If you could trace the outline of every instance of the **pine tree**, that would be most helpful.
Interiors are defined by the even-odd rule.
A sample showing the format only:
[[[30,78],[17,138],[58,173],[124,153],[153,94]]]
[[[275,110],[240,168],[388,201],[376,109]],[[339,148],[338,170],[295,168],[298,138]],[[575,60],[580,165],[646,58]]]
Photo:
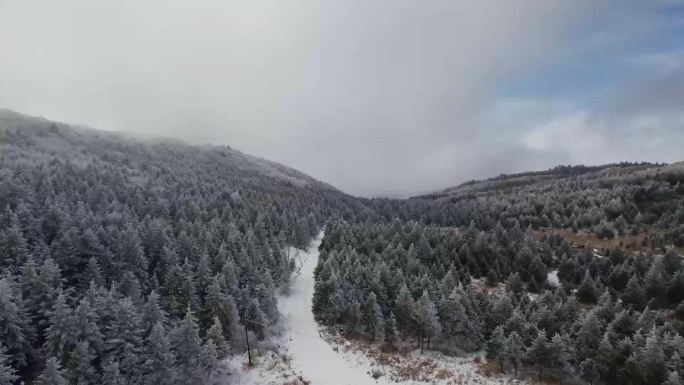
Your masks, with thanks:
[[[154,385],[163,385],[172,383],[175,377],[173,367],[175,358],[171,350],[170,344],[165,332],[162,322],[157,322],[153,327],[145,342],[145,354],[143,376],[145,384]]]
[[[73,323],[72,321],[73,334],[72,338],[75,340],[80,340],[88,342],[89,346],[99,354],[103,353],[104,347],[104,335],[102,334],[98,325],[99,317],[95,310],[91,308],[89,301],[84,297],[80,302],[73,315]]]
[[[595,309],[595,312],[598,319],[606,323],[612,321],[615,315],[615,308],[612,297],[609,291],[606,289],[603,294],[599,298],[598,303]]]
[[[519,367],[525,354],[525,347],[523,343],[522,339],[516,331],[512,331],[506,339],[504,350],[504,354],[505,360],[511,364],[514,369],[514,374],[516,378],[517,376]]]
[[[32,334],[31,326],[25,311],[19,290],[12,285],[9,279],[3,277],[0,281],[0,339],[5,347],[11,363],[15,368],[21,368],[26,365],[28,353],[32,350],[31,343]]]
[[[59,293],[49,319],[50,323],[46,331],[46,337],[44,345],[46,352],[61,361],[65,360],[67,349],[70,349],[72,338],[72,310],[66,302],[66,298],[63,293]]]
[[[259,302],[255,297],[250,302],[245,312],[244,319],[244,324],[246,325],[247,329],[253,331],[261,341],[265,338],[266,330],[266,325],[267,321],[265,315],[261,309]]]
[[[223,272],[218,276],[214,277],[209,285],[205,299],[205,310],[208,312],[203,316],[212,318],[218,317],[223,328],[223,335],[229,341],[232,348],[242,349],[244,344],[242,340],[242,333],[240,329],[240,320],[236,304],[232,296],[224,293],[220,283],[222,279],[225,280],[225,276]]]
[[[533,341],[531,345],[527,348],[526,353],[526,357],[531,365],[536,365],[538,369],[538,373],[539,381],[542,381],[543,369],[548,364],[548,359],[549,351],[547,347],[548,343],[547,339],[546,334],[543,330],[539,330],[537,337]]]
[[[576,294],[578,300],[583,303],[593,304],[597,301],[599,296],[599,292],[593,279],[588,269],[585,274],[584,278],[582,282],[578,288]]]
[[[129,225],[125,230],[121,232],[117,244],[117,250],[118,256],[117,260],[119,265],[118,268],[121,272],[125,271],[133,273],[139,282],[146,282],[148,276],[147,273],[148,262],[143,251],[140,238],[136,229]]]
[[[102,385],[128,385],[124,377],[120,372],[119,366],[118,362],[114,361],[110,361],[103,364],[102,375]],[[157,383],[155,384],[169,384],[174,383],[170,377],[165,378],[165,382]],[[150,383],[151,385],[156,383]]]
[[[670,371],[682,372],[683,369],[684,371],[684,366],[682,362],[681,358],[677,350],[675,350],[670,358],[667,362],[667,369]]]
[[[671,302],[676,303],[680,303],[684,298],[684,271],[678,270],[674,275],[668,287],[667,292],[667,297]]]
[[[672,276],[678,272],[682,271],[682,259],[675,248],[670,248],[665,254],[663,258],[662,262],[666,271],[668,275]]]
[[[205,341],[201,348],[200,357],[200,363],[202,371],[204,375],[204,379],[203,384],[210,377],[218,362],[218,355],[216,346],[213,340],[210,339]]]
[[[598,381],[600,377],[599,367],[598,363],[591,358],[588,358],[581,362],[580,367],[580,375],[582,379],[586,381],[591,385]]]
[[[142,351],[142,332],[140,316],[138,310],[132,302],[130,298],[124,297],[110,310],[114,312],[110,323],[105,327],[105,353],[110,361],[111,360],[119,362],[121,372],[127,377],[138,368],[134,367],[128,367],[127,364],[133,364],[130,359],[125,356],[130,352],[137,356]]]
[[[420,331],[420,337],[421,353],[423,353],[423,346],[425,337],[428,337],[428,350],[430,345],[430,339],[440,334],[441,330],[436,308],[427,291],[428,290],[424,290],[422,295],[416,304],[416,312],[415,312],[417,324]]]
[[[482,334],[477,324],[471,320],[464,305],[464,299],[461,295],[459,289],[454,289],[447,299],[440,303],[439,316],[442,332],[442,340],[445,345],[452,346],[467,351],[473,351],[480,348],[483,338]]]
[[[414,332],[416,304],[406,284],[404,284],[400,289],[396,299],[394,309],[393,311],[396,317],[398,329],[403,339]]]
[[[659,339],[654,330],[646,339],[644,348],[637,352],[637,360],[645,370],[644,374],[648,383],[661,383],[666,379],[667,373],[666,361],[663,349],[660,343]]]
[[[358,333],[360,324],[361,324],[363,316],[359,302],[354,299],[348,311],[347,318],[347,325],[349,330],[353,337]]]
[[[126,350],[121,358],[120,365],[121,372],[125,379],[128,385],[143,385],[143,372],[142,363],[143,356],[139,347],[133,348],[131,348]]]
[[[89,258],[84,272],[83,273],[82,285],[85,286],[92,282],[96,285],[101,286],[105,284],[100,266],[95,257]]]
[[[646,303],[646,295],[639,281],[637,276],[633,276],[628,282],[627,286],[622,294],[622,301],[626,304],[633,305],[636,310],[641,310],[645,307]]]
[[[184,384],[193,385],[202,383],[202,373],[200,360],[201,354],[201,342],[196,318],[188,305],[185,316],[177,328],[173,331],[173,350],[176,356],[176,365],[180,374],[179,379]]]
[[[26,242],[16,216],[13,212],[9,213],[10,222],[7,227],[3,226],[0,230],[0,267],[2,270],[13,271],[17,271],[19,267],[24,264],[28,257],[28,252]]]
[[[9,357],[6,353],[5,348],[0,340],[0,385],[13,385],[19,377],[16,373],[16,370],[12,366],[9,361]]]
[[[524,284],[521,278],[519,273],[516,272],[511,274],[508,278],[506,282],[506,290],[512,293],[515,298],[519,298],[524,291]]]
[[[502,326],[497,326],[491,336],[486,345],[486,353],[487,359],[494,360],[499,362],[501,372],[504,373],[504,364],[506,356],[506,339],[504,335],[504,331]]]
[[[97,374],[93,364],[96,355],[91,350],[89,343],[86,341],[79,341],[69,355],[67,369],[68,376],[72,384],[83,385],[89,385],[97,382]]]
[[[655,260],[651,265],[650,269],[644,277],[644,286],[647,298],[660,298],[665,296],[667,289],[667,284],[665,268],[663,262],[659,260]]]
[[[122,294],[127,297],[130,298],[133,303],[140,306],[142,299],[142,293],[141,289],[140,282],[137,278],[132,271],[126,271],[123,276],[122,280],[119,284],[119,289]]]
[[[207,331],[205,341],[212,340],[216,348],[217,354],[217,358],[220,359],[227,357],[230,352],[230,347],[223,335],[222,326],[218,317],[215,316],[213,319],[213,323]]]
[[[596,310],[588,313],[582,321],[579,329],[576,335],[576,344],[578,352],[582,357],[590,357],[597,349],[602,337],[602,329],[601,324],[596,315]]]
[[[222,313],[219,317],[223,326],[224,335],[233,349],[244,350],[245,346],[245,342],[242,338],[239,313],[233,297],[230,295],[225,295],[223,299]]]
[[[67,381],[57,359],[51,356],[46,360],[45,367],[41,373],[36,380],[36,385],[68,385]]]
[[[212,280],[212,276],[209,257],[205,251],[200,254],[200,257],[197,263],[196,274],[197,287],[198,291],[198,295],[203,298],[207,294],[207,289]]]
[[[376,341],[376,339],[384,340],[384,321],[380,307],[377,301],[377,297],[373,291],[368,296],[364,307],[363,318],[365,330],[368,334],[371,343]]]
[[[385,337],[385,341],[393,346],[397,346],[399,342],[399,334],[396,319],[393,312],[391,312],[389,317],[386,319],[384,327]]]
[[[29,259],[22,269],[22,295],[27,313],[30,317],[35,328],[35,332],[41,342],[45,332],[49,324],[49,316],[57,297],[59,290],[61,290],[61,275],[57,267],[52,259],[47,257],[41,266],[37,266],[32,258]]]
[[[571,357],[570,352],[570,348],[571,342],[567,341],[567,339],[556,333],[551,339],[547,345],[548,355],[547,359],[548,365],[553,371],[556,376],[561,380],[570,374],[570,361]]]
[[[148,336],[152,329],[157,323],[166,324],[169,315],[163,310],[160,304],[160,296],[153,290],[148,296],[142,312],[142,323],[144,331],[144,335]]]
[[[497,298],[492,303],[490,311],[486,315],[486,331],[493,331],[496,327],[496,326],[504,324],[512,315],[514,308],[511,299],[508,294],[504,293],[496,297]]]
[[[271,274],[268,270],[261,275],[261,280],[264,281],[257,286],[257,296],[260,306],[266,317],[267,322],[270,324],[274,324],[278,321],[279,313],[277,306],[277,300],[274,295],[275,291],[275,287],[271,278]]]
[[[677,371],[670,371],[667,380],[662,384],[665,385],[682,385],[683,383]]]

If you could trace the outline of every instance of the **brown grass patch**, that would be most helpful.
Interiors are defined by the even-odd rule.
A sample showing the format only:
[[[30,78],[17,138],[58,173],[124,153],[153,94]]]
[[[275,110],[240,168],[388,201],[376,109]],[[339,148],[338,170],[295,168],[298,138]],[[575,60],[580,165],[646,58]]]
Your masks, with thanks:
[[[479,361],[481,362],[476,362],[478,370],[480,374],[486,377],[492,377],[501,374],[500,366],[498,362],[492,361]]]
[[[452,372],[446,369],[440,369],[435,373],[434,378],[438,380],[442,380],[450,378],[454,376]]]
[[[604,238],[600,238],[593,233],[585,230],[582,230],[576,233],[568,229],[541,229],[535,231],[536,238],[541,239],[544,234],[556,234],[560,235],[568,241],[573,248],[578,249],[583,249],[587,247],[591,247],[603,252],[616,247],[620,247],[635,254],[649,252],[659,252],[662,250],[656,250],[653,244],[653,238],[657,236],[664,236],[664,231],[660,229],[648,228],[636,235],[628,234],[618,235],[611,239]]]

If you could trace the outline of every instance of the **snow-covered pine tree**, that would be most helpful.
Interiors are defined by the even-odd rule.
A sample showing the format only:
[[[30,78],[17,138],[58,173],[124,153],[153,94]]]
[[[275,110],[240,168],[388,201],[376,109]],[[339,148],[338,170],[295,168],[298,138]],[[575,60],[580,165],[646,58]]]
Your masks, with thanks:
[[[505,361],[509,363],[513,366],[514,370],[514,376],[517,377],[518,373],[518,369],[523,361],[524,356],[525,352],[525,347],[522,339],[519,334],[515,330],[508,335],[506,339],[504,347],[504,353]]]
[[[398,329],[403,340],[415,332],[415,321],[416,305],[413,297],[406,284],[403,284],[399,290],[393,311],[396,317]]]
[[[223,329],[219,318],[215,316],[212,324],[207,331],[205,338],[205,342],[211,340],[214,344],[216,346],[217,358],[220,359],[227,357],[230,352],[230,347],[223,335]]]
[[[0,278],[0,341],[2,341],[5,347],[11,363],[17,369],[22,368],[26,365],[29,354],[32,351],[31,344],[33,337],[33,331],[23,304],[20,290],[13,282],[6,278]]]
[[[496,361],[499,363],[501,372],[504,373],[504,366],[506,355],[506,336],[505,338],[503,327],[499,325],[495,328],[486,345],[486,353],[487,359]]]
[[[549,353],[548,346],[548,342],[545,331],[540,330],[530,346],[526,349],[526,358],[530,365],[537,366],[538,370],[538,376],[540,382],[542,380],[543,370],[548,364]]]
[[[589,270],[587,270],[581,284],[577,289],[576,296],[580,302],[584,303],[593,304],[597,301],[599,296],[599,292],[595,282],[591,275]]]
[[[119,366],[118,362],[114,361],[109,361],[102,364],[102,372],[101,381],[102,385],[128,385],[124,377],[120,372]],[[150,385],[173,384],[173,378],[166,377],[165,382],[152,383],[154,382],[149,383]]]
[[[97,382],[98,376],[93,363],[96,357],[94,352],[87,341],[83,340],[78,342],[69,354],[67,366],[67,373],[70,383],[78,385],[89,385]]]
[[[428,350],[430,347],[430,342],[433,337],[437,337],[441,332],[441,327],[440,325],[436,307],[434,303],[430,297],[428,291],[424,290],[422,295],[416,303],[416,313],[415,311],[416,320],[420,334],[420,341],[421,353],[423,353],[424,338],[428,338]]]
[[[173,332],[173,351],[176,357],[176,364],[179,375],[178,380],[180,383],[190,385],[198,385],[202,383],[203,373],[200,360],[201,354],[201,343],[197,321],[188,305],[186,315]]]
[[[162,322],[158,321],[152,328],[150,333],[145,340],[145,350],[143,367],[144,367],[143,373],[144,383],[150,385],[161,385],[174,383],[176,374],[174,368],[175,362],[175,358],[173,353]]]
[[[56,357],[51,356],[47,358],[44,368],[36,380],[36,385],[68,385],[68,381],[66,379],[63,371]]]
[[[369,337],[371,343],[377,340],[384,340],[384,321],[381,309],[377,301],[377,298],[374,292],[371,292],[366,300],[363,311],[363,316],[364,328]]]
[[[580,377],[591,385],[592,385],[599,380],[600,376],[599,366],[598,363],[591,358],[587,358],[581,362],[580,367]]]
[[[13,385],[19,377],[16,373],[16,369],[12,367],[11,363],[9,361],[9,357],[6,353],[5,348],[0,340],[0,385]]]
[[[390,316],[385,320],[384,331],[385,337],[385,341],[393,346],[397,346],[399,342],[399,334],[396,319],[393,312],[390,312]]]
[[[67,349],[70,349],[72,344],[72,311],[66,301],[66,297],[64,293],[59,293],[49,319],[50,324],[46,330],[46,336],[44,346],[45,351],[50,355],[54,357],[60,362],[66,359]]]
[[[266,336],[267,324],[267,318],[262,310],[258,299],[253,298],[249,303],[245,311],[243,322],[247,329],[254,332],[257,336],[259,340],[263,340]]]

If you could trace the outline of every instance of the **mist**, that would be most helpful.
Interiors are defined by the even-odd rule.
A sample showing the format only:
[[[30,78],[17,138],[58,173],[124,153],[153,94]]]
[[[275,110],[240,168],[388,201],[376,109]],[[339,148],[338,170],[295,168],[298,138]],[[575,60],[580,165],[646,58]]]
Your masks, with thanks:
[[[596,163],[626,160],[677,161],[684,122],[676,95],[681,87],[636,106],[634,97],[661,84],[680,84],[683,72],[676,57],[657,57],[625,64],[656,75],[643,77],[627,76],[618,87],[609,84],[597,97],[527,94],[509,85],[516,79],[532,76],[529,85],[545,81],[533,78],[537,71],[604,52],[624,58],[625,52],[609,52],[608,47],[617,45],[611,35],[626,39],[651,34],[662,9],[639,2],[620,2],[620,13],[609,10],[611,2],[479,1],[265,1],[116,1],[68,0],[62,1],[0,0],[0,107],[97,128],[176,138],[192,143],[222,144],[294,167],[352,194],[364,196],[405,196],[436,190],[470,179],[567,163]]]

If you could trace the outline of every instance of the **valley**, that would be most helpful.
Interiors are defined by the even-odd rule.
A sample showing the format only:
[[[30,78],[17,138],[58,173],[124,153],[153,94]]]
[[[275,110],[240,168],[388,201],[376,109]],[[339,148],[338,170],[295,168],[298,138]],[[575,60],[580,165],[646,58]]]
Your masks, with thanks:
[[[2,143],[0,185],[0,376],[32,385],[102,383],[106,385],[305,384],[488,384],[533,381],[645,385],[678,382],[684,350],[684,270],[681,253],[684,233],[684,167],[680,164],[622,163],[595,167],[573,166],[471,182],[433,194],[405,199],[355,197],[291,168],[222,146],[194,146],[175,141],[134,138],[1,110]],[[249,351],[255,364],[247,365]]]

